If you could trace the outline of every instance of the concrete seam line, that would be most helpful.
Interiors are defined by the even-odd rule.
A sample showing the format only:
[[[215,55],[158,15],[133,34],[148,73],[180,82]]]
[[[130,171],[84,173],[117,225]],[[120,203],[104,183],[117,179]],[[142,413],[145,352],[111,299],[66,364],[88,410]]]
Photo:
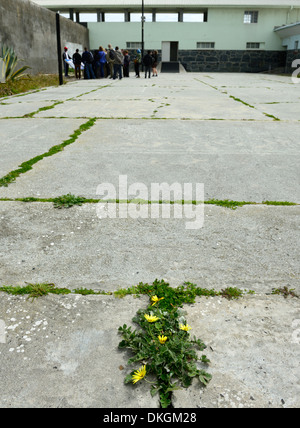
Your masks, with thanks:
[[[35,157],[29,160],[22,163],[19,168],[10,172],[6,175],[0,179],[0,187],[7,187],[11,183],[15,181],[21,174],[23,174],[32,169],[32,166],[36,163],[40,161],[45,157],[52,156],[57,153],[64,150],[64,147],[73,143],[78,139],[82,132],[86,131],[92,127],[96,121],[96,118],[90,118],[87,122],[83,124],[76,130],[71,134],[69,138],[61,143],[50,148],[49,151]]]

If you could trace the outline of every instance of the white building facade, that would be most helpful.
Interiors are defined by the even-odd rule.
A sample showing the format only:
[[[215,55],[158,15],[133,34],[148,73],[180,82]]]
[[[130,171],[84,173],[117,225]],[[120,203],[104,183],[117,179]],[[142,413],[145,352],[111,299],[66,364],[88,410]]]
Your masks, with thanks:
[[[180,61],[187,71],[216,71],[257,72],[276,69],[290,69],[292,59],[299,57],[300,41],[300,0],[140,0],[33,0],[39,5],[60,13],[74,21],[85,24],[89,30],[90,48],[95,50],[101,45],[106,48],[109,43],[131,51],[137,48],[154,49],[159,52],[159,58],[164,61]],[[142,15],[145,21],[142,25]]]

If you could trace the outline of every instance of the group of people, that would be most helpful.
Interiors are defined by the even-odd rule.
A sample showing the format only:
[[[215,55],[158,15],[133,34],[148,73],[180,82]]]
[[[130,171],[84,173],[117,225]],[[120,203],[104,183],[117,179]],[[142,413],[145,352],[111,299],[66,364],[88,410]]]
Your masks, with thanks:
[[[151,78],[151,76],[158,76],[157,70],[158,60],[158,52],[148,50],[146,54],[142,57],[141,49],[137,49],[133,55],[133,59],[131,60],[128,50],[120,50],[117,45],[114,50],[111,44],[109,44],[107,49],[100,46],[99,50],[89,51],[85,46],[83,54],[80,54],[78,48],[72,57],[68,54],[68,48],[65,46],[63,55],[65,76],[68,77],[69,67],[68,60],[72,60],[75,68],[75,75],[76,79],[81,79],[82,64],[84,65],[83,74],[85,79],[89,79],[104,78],[108,77],[114,80],[118,78],[129,77],[129,69],[132,60],[134,65],[135,77],[140,78],[140,70],[141,66],[144,66],[145,78]]]

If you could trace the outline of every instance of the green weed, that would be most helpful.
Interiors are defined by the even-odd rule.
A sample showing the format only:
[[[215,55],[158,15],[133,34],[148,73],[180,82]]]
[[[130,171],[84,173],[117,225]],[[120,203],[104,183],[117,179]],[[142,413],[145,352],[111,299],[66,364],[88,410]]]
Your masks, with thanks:
[[[286,286],[283,287],[275,289],[272,289],[272,294],[281,295],[283,295],[285,299],[286,298],[289,296],[295,297],[298,298],[300,297],[294,292],[294,289],[290,289]]]
[[[185,286],[174,290],[166,282],[157,280],[151,285],[140,283],[133,291],[144,292],[149,295],[150,303],[146,309],[138,310],[132,321],[140,327],[135,330],[125,324],[119,327],[119,332],[123,339],[119,344],[120,349],[130,349],[134,355],[128,360],[128,364],[139,363],[143,364],[142,368],[136,371],[132,371],[124,379],[125,384],[135,383],[141,380],[148,382],[151,386],[150,392],[152,397],[158,393],[161,407],[166,408],[171,406],[171,399],[173,391],[182,387],[186,388],[191,385],[193,378],[198,378],[200,384],[206,386],[212,376],[202,368],[197,367],[198,356],[196,349],[202,351],[207,347],[201,340],[190,336],[189,332],[191,328],[187,323],[183,312],[179,307],[185,302],[190,302],[192,297],[184,293]],[[203,354],[200,360],[205,366],[211,361]],[[148,381],[147,376],[156,380]]]
[[[71,290],[64,288],[58,288],[52,283],[42,283],[40,284],[29,284],[23,287],[19,286],[4,286],[0,287],[0,291],[5,292],[12,295],[28,295],[28,299],[30,298],[34,299],[39,297],[44,296],[50,293],[55,294],[67,294],[71,293]]]
[[[79,196],[77,197],[69,193],[67,195],[63,195],[53,199],[53,201],[54,207],[59,209],[64,208],[69,208],[73,206],[74,205],[80,205],[80,206],[85,202],[85,198]]]

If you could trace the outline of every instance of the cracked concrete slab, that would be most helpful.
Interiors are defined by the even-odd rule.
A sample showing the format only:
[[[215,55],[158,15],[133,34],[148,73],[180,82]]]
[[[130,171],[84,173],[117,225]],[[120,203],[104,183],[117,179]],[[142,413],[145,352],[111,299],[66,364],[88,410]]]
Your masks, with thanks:
[[[176,287],[186,281],[193,282],[202,287],[220,289],[228,287],[236,287],[269,292],[283,284],[296,289],[300,294],[299,281],[298,246],[299,240],[299,207],[245,206],[234,211],[227,208],[205,205],[203,227],[197,230],[186,230],[186,224],[190,221],[182,212],[182,219],[146,218],[133,219],[128,210],[128,218],[119,218],[118,205],[116,211],[116,218],[107,218],[103,207],[97,208],[97,204],[88,204],[66,210],[54,209],[51,203],[26,204],[19,202],[0,202],[0,228],[1,250],[0,283],[8,285],[13,284],[52,282],[60,287],[75,288],[82,286],[89,288],[110,291],[142,282],[151,282],[162,277]]]
[[[157,121],[154,126],[153,121],[145,120],[97,120],[91,129],[79,136],[78,140],[58,154],[44,159],[35,165],[32,170],[21,176],[9,188],[0,188],[0,197],[55,197],[69,192],[91,198],[97,198],[97,186],[108,181],[118,188],[119,175],[127,175],[129,184],[137,182],[145,184],[150,190],[150,185],[155,182],[180,183],[204,183],[205,198],[244,200],[255,202],[270,200],[300,202],[299,185],[300,175],[298,166],[299,158],[297,142],[298,125],[294,123],[267,122],[259,123],[254,122],[224,121]],[[24,123],[22,132],[31,124],[31,138],[27,140],[44,141],[38,137],[42,127],[55,126],[44,138],[51,147],[58,142],[58,138],[49,141],[49,136],[63,128],[62,138],[66,138],[67,131],[83,122],[73,119],[36,119]],[[11,158],[16,158],[22,153],[22,161],[30,158],[35,142],[27,152],[23,150],[17,154],[11,153]],[[112,129],[117,129],[122,138],[111,138]],[[3,139],[7,151],[11,147]],[[9,120],[4,123],[9,126]],[[77,164],[76,168],[69,167]]]
[[[13,118],[17,117],[21,118],[22,116],[30,114],[35,112],[41,108],[46,107],[47,107],[53,104],[53,102],[51,101],[46,101],[34,100],[36,101],[28,102],[24,102],[20,101],[16,103],[11,104],[5,103],[7,104],[0,104],[0,118],[8,118],[12,117]]]
[[[211,360],[210,371],[213,377],[211,382],[203,389],[194,381],[192,387],[186,390],[174,391],[174,406],[209,408],[262,408],[299,407],[300,402],[299,375],[299,331],[294,320],[299,320],[300,310],[298,299],[286,299],[275,296],[266,296],[259,293],[255,296],[251,295],[243,297],[240,301],[229,301],[223,298],[203,299],[198,298],[195,304],[185,306],[189,323],[193,328],[193,334],[202,339],[207,346],[203,353]]]
[[[131,325],[131,321],[128,317],[128,312],[137,311],[142,302],[135,299],[120,300],[108,295],[98,299],[93,296],[48,296],[44,299],[38,299],[32,302],[21,296],[8,296],[1,293],[0,312],[6,326],[6,341],[0,345],[0,377],[1,391],[0,408],[18,407],[23,408],[70,408],[74,407],[85,408],[159,408],[158,397],[151,398],[146,384],[141,383],[135,388],[124,384],[124,376],[133,369],[127,366],[128,354],[117,349],[121,338],[118,334],[118,328],[124,324]],[[112,317],[112,312],[118,316]],[[17,383],[11,379],[18,379]]]
[[[0,137],[0,149],[1,153],[0,164],[0,175],[1,177],[13,170],[18,168],[21,163],[47,152],[52,147],[60,144],[65,140],[67,140],[74,130],[78,128],[85,121],[81,119],[67,120],[57,120],[47,119],[33,122],[32,119],[23,119],[21,124],[19,119],[5,119],[1,120]]]

